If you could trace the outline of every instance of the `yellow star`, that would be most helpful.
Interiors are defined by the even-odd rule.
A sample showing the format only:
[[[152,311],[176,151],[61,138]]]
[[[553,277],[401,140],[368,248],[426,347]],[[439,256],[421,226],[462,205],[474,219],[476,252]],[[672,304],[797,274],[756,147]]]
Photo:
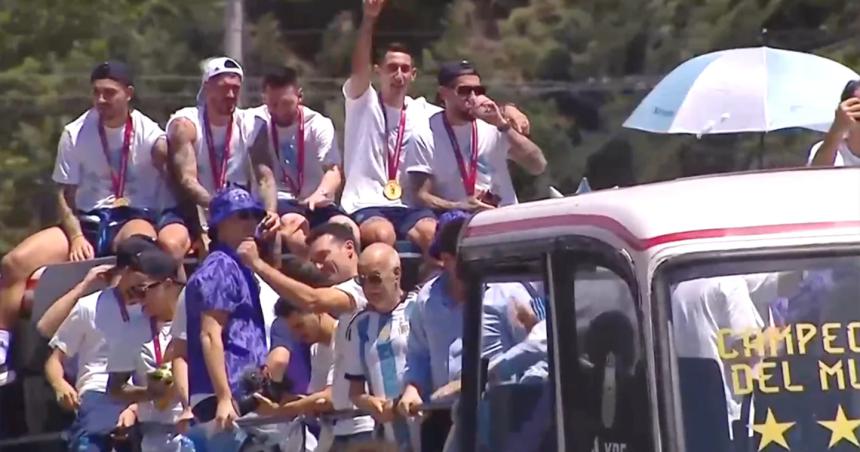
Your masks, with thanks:
[[[754,431],[762,435],[758,450],[759,452],[772,442],[778,444],[787,450],[790,450],[784,436],[786,431],[790,429],[795,424],[794,422],[778,423],[775,418],[771,409],[768,409],[766,419],[763,424],[755,424],[752,426]]]
[[[848,441],[856,446],[860,447],[860,442],[854,432],[860,425],[860,419],[849,420],[846,416],[841,405],[839,405],[835,420],[831,421],[818,421],[818,423],[831,431],[831,436],[828,448],[831,448],[843,439]]]

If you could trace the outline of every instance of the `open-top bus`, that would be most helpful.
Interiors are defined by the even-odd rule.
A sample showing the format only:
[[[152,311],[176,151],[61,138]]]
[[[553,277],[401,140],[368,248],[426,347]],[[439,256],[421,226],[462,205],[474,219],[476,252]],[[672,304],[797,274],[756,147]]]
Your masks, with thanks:
[[[693,178],[522,204],[481,213],[472,218],[462,234],[458,257],[471,288],[465,316],[463,382],[457,421],[459,451],[624,451],[711,452],[860,450],[860,243],[860,169],[799,169]],[[549,371],[545,380],[524,378],[503,384],[487,380],[487,363],[480,358],[482,285],[488,282],[523,281],[541,282],[548,300],[546,360]]]

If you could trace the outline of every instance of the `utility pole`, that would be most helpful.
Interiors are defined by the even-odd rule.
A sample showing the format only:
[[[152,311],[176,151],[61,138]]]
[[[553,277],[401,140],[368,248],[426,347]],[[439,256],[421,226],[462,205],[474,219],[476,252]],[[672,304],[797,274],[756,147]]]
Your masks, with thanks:
[[[225,0],[224,49],[226,56],[232,58],[241,63],[243,54],[242,50],[243,36],[244,11],[243,6],[243,0]],[[244,96],[240,96],[240,106],[243,104]]]

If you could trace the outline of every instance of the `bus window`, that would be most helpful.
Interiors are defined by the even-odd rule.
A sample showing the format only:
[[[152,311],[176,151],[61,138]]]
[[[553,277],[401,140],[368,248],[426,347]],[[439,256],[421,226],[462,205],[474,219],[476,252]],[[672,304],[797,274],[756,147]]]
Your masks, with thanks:
[[[833,257],[829,258],[731,262],[688,266],[674,272],[669,285],[672,330],[686,450],[722,452],[741,450],[857,450],[860,439],[857,429],[860,425],[860,325],[860,257]]]
[[[650,427],[643,353],[636,307],[630,286],[619,276],[608,268],[579,266],[573,279],[576,317],[570,323],[576,326],[576,339],[581,387],[575,388],[574,417],[577,421],[574,428],[580,428],[579,441],[572,448],[578,452],[607,451],[637,452],[647,450],[645,439]]]
[[[546,320],[547,297],[542,280],[534,276],[493,281],[485,285],[482,321],[482,356],[487,364],[487,384],[479,406],[479,443],[481,451],[536,451],[555,450],[554,398],[549,372],[548,340]]]

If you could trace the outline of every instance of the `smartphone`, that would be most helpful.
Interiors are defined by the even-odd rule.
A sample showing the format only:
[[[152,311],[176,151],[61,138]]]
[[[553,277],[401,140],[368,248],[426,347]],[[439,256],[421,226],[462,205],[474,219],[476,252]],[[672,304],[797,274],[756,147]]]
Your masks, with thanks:
[[[484,191],[486,192],[481,193],[478,199],[482,202],[486,204],[490,205],[494,207],[498,207],[501,201],[500,197],[489,191]]]

